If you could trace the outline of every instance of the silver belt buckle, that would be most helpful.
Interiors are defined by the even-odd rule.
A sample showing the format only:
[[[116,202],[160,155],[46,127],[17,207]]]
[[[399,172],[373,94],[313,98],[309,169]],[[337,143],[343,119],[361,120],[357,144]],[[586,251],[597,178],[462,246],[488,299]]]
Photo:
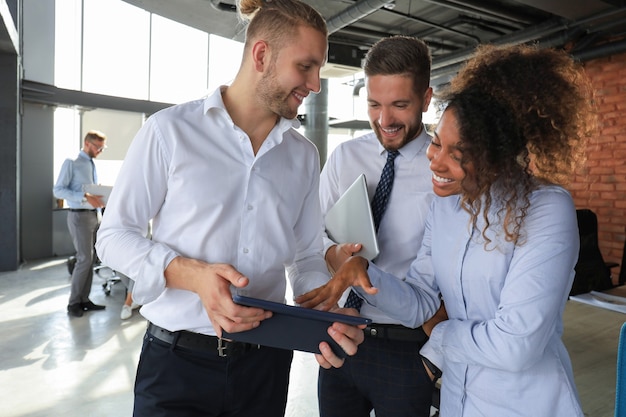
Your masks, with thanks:
[[[226,352],[227,346],[223,343],[223,339],[222,338],[218,338],[218,347],[217,345],[218,355],[221,357],[227,357],[227,353]]]

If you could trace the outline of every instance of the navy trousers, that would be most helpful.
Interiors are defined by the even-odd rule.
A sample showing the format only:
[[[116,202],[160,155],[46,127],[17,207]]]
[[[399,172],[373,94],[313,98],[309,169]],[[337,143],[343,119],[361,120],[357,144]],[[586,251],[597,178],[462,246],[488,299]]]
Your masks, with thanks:
[[[341,368],[324,369],[320,367],[318,383],[318,398],[320,409],[320,417],[369,417],[371,410],[375,410],[376,417],[429,417],[434,385],[427,375],[419,354],[420,344],[413,342],[404,342],[366,337],[364,342],[359,347],[356,355],[348,357]]]
[[[293,351],[262,347],[234,357],[219,357],[216,352],[192,351],[170,345],[150,336],[146,333],[136,376],[135,389],[134,417],[283,417],[285,412],[290,368],[293,355]]]

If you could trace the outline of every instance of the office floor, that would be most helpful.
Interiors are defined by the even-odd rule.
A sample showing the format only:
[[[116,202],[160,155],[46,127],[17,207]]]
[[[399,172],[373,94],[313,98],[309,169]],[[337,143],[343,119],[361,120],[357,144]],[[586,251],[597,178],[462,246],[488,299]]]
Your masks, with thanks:
[[[105,311],[87,313],[81,318],[69,318],[65,310],[69,288],[69,278],[64,257],[23,264],[19,271],[0,273],[0,411],[0,415],[9,417],[123,417],[132,415],[132,389],[136,365],[146,322],[136,311],[129,320],[121,320],[119,316],[124,297],[123,284],[115,284],[109,297],[105,295],[101,286],[102,280],[95,277],[92,292],[92,301],[108,306]],[[572,357],[576,379],[585,413],[589,417],[612,417],[615,397],[615,363],[619,329],[626,319],[626,315],[570,301],[566,307],[564,339]],[[311,354],[295,352],[287,411],[287,417],[317,417],[316,392],[317,364]]]

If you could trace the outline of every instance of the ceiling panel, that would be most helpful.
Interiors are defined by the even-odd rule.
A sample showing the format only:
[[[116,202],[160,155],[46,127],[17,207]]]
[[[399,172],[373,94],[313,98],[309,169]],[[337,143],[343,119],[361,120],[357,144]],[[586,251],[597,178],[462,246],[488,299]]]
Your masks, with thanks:
[[[478,44],[485,43],[501,44],[534,42],[547,47],[567,47],[573,54],[588,58],[626,50],[626,7],[624,0],[429,0],[308,0],[324,17],[329,25],[331,50],[338,51],[330,56],[329,62],[336,64],[338,70],[327,76],[340,76],[355,65],[354,56],[362,57],[375,42],[385,36],[400,34],[419,37],[427,42],[433,56],[433,76],[435,83],[444,83],[450,78]],[[149,11],[207,32],[240,41],[244,39],[245,28],[237,17],[233,0],[124,0],[129,3]]]
[[[543,10],[549,13],[561,16],[571,20],[575,20],[601,12],[609,9],[613,6],[600,0],[585,1],[557,0],[546,1],[544,0],[518,0],[523,4],[534,7],[538,9]]]

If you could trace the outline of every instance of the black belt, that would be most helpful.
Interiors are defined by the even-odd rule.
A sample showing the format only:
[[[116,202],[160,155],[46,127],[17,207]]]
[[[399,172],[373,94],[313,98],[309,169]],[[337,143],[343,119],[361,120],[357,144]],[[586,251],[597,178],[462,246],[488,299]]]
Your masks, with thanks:
[[[234,356],[238,356],[253,350],[262,348],[261,346],[247,343],[231,341],[212,336],[186,331],[181,331],[171,332],[154,324],[149,322],[147,330],[148,334],[161,341],[175,347],[185,348],[191,350],[214,353],[221,357]]]
[[[395,341],[412,342],[418,343],[422,346],[428,340],[428,336],[425,333],[422,327],[414,329],[408,328],[400,325],[388,324],[370,324],[364,330],[365,336]]]
[[[96,212],[96,209],[78,209],[70,208],[69,211],[74,212]]]

